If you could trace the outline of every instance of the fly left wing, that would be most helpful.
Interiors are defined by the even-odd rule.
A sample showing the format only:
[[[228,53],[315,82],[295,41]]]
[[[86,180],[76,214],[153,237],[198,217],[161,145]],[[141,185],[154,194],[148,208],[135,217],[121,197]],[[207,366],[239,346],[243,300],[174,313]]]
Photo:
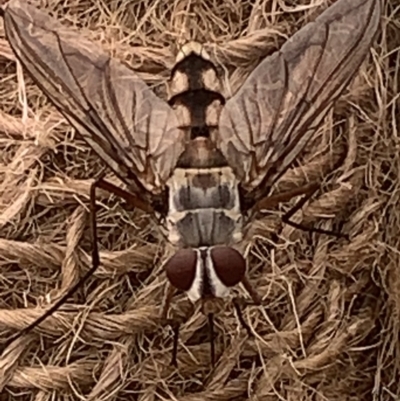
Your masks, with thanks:
[[[65,27],[44,12],[30,5],[24,0],[11,0],[3,9],[4,26],[8,41],[24,69],[83,138],[130,189],[138,197],[150,202],[153,195],[163,194],[165,182],[169,177],[184,147],[183,132],[179,128],[175,113],[169,105],[155,95],[145,83],[128,67],[107,55],[104,51],[78,33]]]
[[[306,25],[287,41],[280,50],[263,60],[249,76],[241,88],[225,105],[220,115],[217,145],[241,181],[245,196],[252,192],[257,199],[267,196],[271,187],[296,158],[318,128],[319,124],[359,67],[366,55],[377,30],[380,18],[380,0],[338,0],[313,22]]]

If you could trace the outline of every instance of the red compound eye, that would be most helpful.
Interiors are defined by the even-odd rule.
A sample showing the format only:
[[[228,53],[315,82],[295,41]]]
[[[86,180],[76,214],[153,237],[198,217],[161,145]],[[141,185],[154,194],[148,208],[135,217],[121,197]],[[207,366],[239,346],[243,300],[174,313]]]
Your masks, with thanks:
[[[233,248],[225,246],[220,246],[216,247],[213,247],[210,252],[213,263],[214,269],[218,277],[224,285],[228,287],[232,287],[236,285],[241,282],[245,274],[246,270],[246,262],[243,256],[238,251]]]
[[[165,268],[167,277],[171,284],[176,288],[183,291],[189,291],[192,285],[196,274],[197,254],[193,249],[180,249],[165,263],[164,268]]]

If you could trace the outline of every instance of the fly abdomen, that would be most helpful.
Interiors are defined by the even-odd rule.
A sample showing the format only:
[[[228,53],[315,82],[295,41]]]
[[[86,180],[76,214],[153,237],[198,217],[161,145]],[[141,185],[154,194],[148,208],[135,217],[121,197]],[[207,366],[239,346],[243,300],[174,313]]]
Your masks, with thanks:
[[[176,112],[180,123],[180,128],[186,129],[188,133],[188,139],[191,140],[200,137],[208,138],[212,136],[212,130],[217,130],[219,115],[225,102],[225,98],[221,93],[221,83],[215,66],[210,60],[208,55],[197,42],[190,42],[183,47],[177,57],[177,62],[171,72],[171,77],[169,83],[169,103]]]

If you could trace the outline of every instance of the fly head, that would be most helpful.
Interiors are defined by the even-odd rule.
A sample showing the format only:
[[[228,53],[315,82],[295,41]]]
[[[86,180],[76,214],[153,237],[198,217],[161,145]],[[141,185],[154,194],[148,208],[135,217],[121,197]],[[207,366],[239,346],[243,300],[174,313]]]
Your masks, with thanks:
[[[227,246],[214,246],[212,247],[204,247],[195,249],[191,248],[181,249],[176,252],[164,265],[168,279],[172,286],[187,293],[189,299],[194,302],[211,298],[221,298],[227,296],[230,288],[241,282],[244,277],[246,270],[246,262],[242,254],[234,248]]]

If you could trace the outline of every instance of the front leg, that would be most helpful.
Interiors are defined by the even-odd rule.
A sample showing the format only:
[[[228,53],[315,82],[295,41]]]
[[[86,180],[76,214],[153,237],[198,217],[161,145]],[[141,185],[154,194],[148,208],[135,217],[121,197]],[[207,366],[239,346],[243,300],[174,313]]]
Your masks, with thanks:
[[[249,294],[253,302],[250,302],[239,296],[233,299],[233,305],[235,309],[240,323],[250,337],[254,335],[253,334],[249,326],[245,321],[242,312],[243,309],[248,306],[253,305],[259,306],[262,305],[262,300],[260,296],[256,290],[251,284],[246,276],[242,279],[242,283],[246,290]]]
[[[167,284],[162,304],[160,316],[162,321],[163,322],[170,325],[173,331],[173,346],[171,360],[170,364],[177,367],[177,353],[179,338],[180,327],[182,323],[188,320],[193,313],[194,309],[194,305],[190,303],[190,307],[185,309],[174,318],[168,318],[168,313],[170,309],[172,299],[175,294],[177,290],[169,283]]]

